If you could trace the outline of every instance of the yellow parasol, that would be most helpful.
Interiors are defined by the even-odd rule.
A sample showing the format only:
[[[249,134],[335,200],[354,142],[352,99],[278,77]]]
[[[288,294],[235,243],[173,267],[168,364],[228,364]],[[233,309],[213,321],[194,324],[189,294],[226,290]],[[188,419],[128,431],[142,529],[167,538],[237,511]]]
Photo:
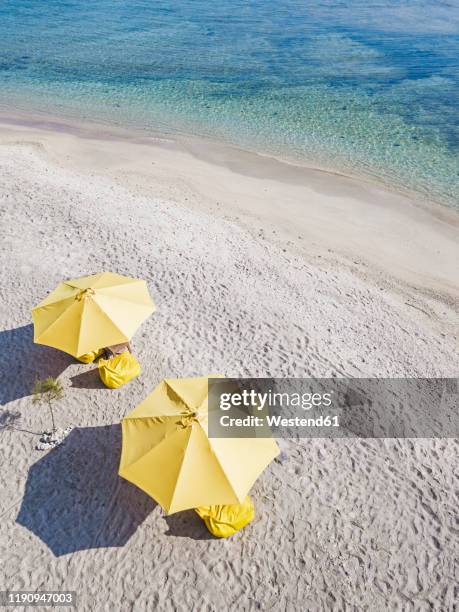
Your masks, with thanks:
[[[165,379],[129,414],[122,421],[123,440],[119,474],[148,493],[170,514],[187,509],[213,505],[242,503],[251,487],[262,471],[279,453],[279,448],[273,438],[208,438],[208,377],[183,379]]]
[[[46,298],[32,310],[34,326],[34,342],[54,347],[77,357],[103,347],[128,342],[139,326],[155,309],[145,281],[107,272],[96,274],[63,282]]]

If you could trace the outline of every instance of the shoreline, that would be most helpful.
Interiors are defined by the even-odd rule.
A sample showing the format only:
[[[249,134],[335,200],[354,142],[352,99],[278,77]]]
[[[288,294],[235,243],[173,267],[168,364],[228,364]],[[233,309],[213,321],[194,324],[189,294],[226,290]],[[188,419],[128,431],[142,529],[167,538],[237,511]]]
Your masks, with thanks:
[[[394,286],[400,282],[429,297],[439,298],[454,308],[459,295],[456,270],[459,263],[459,215],[455,210],[436,203],[427,203],[387,189],[365,180],[316,168],[302,166],[280,159],[192,136],[143,135],[126,128],[114,128],[92,124],[62,122],[56,118],[38,119],[34,116],[0,114],[0,144],[37,143],[45,155],[64,166],[118,178],[122,172],[127,185],[146,195],[153,195],[158,184],[181,204],[231,220],[250,232],[257,240],[260,236],[302,256],[326,258],[352,269],[354,273],[387,279]],[[173,187],[174,180],[186,185],[193,194],[189,197]]]
[[[232,151],[236,154],[266,160],[292,168],[303,173],[316,173],[356,182],[414,202],[419,206],[442,218],[442,211],[450,211],[459,218],[459,202],[457,208],[418,191],[385,182],[381,176],[370,172],[363,174],[339,170],[287,156],[283,156],[223,140],[218,140],[210,136],[200,135],[178,130],[171,132],[159,128],[146,127],[142,128],[136,125],[129,125],[108,121],[104,122],[100,119],[94,120],[87,117],[83,119],[70,115],[54,115],[37,109],[8,112],[0,106],[0,124],[49,131],[69,133],[82,138],[123,141],[145,144],[173,143],[180,149],[190,147],[195,155],[207,149],[213,150]],[[448,212],[444,212],[448,219]]]

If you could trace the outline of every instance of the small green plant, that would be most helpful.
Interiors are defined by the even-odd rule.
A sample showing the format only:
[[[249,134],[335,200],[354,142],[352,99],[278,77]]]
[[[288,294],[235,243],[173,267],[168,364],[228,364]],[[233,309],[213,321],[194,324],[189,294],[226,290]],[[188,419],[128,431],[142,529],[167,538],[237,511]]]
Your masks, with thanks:
[[[53,431],[54,433],[56,429],[52,405],[56,401],[63,397],[64,393],[61,381],[57,378],[49,377],[42,380],[35,380],[32,392],[33,392],[33,403],[47,403],[51,416]]]

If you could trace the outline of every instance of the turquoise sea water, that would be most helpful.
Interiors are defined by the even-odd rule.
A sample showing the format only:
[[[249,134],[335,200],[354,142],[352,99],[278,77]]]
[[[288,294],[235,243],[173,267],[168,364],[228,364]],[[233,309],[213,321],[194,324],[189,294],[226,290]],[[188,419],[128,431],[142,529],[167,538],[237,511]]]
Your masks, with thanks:
[[[276,0],[175,0],[0,0],[0,110],[30,110],[129,125],[158,131],[194,133],[344,172],[375,177],[396,187],[415,190],[431,199],[459,206],[459,1],[430,0]]]

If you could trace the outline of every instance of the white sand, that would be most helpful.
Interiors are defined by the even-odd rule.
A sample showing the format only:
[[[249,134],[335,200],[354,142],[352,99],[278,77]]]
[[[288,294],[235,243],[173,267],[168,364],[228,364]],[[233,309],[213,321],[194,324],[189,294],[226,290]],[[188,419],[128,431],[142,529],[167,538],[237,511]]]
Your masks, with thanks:
[[[117,423],[161,378],[216,373],[238,376],[458,376],[458,217],[454,212],[417,203],[369,184],[198,141],[160,141],[80,128],[21,126],[5,119],[0,128],[0,195],[2,216],[1,319],[2,399],[0,441],[0,589],[70,589],[79,592],[79,610],[415,610],[453,610],[454,550],[457,543],[453,473],[458,460],[456,440],[311,440],[300,443],[281,441],[289,459],[269,467],[253,489],[257,521],[228,541],[212,540],[193,511],[168,517],[145,494],[116,476],[120,439]],[[97,373],[55,350],[33,345],[30,309],[61,280],[106,269],[147,279],[158,309],[134,338],[133,347],[144,369],[140,378],[116,392],[101,388]],[[36,435],[48,427],[47,409],[31,404],[30,391],[35,375],[60,375],[67,394],[55,411],[58,425],[75,427],[64,446],[48,454],[35,450]]]

